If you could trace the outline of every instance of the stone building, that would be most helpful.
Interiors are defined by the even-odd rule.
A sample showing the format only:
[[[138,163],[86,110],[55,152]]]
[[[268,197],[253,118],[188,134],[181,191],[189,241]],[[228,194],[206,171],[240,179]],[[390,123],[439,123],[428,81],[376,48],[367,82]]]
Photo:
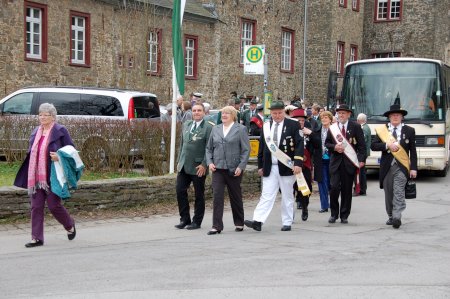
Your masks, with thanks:
[[[186,57],[186,97],[192,92],[202,92],[207,101],[217,108],[225,103],[231,91],[248,96],[262,96],[264,87],[263,75],[243,75],[242,49],[243,44],[266,45],[268,61],[268,89],[273,91],[274,97],[287,101],[303,95],[307,103],[326,103],[329,92],[339,94],[344,65],[351,60],[391,56],[410,56],[440,59],[450,63],[449,11],[448,0],[222,0],[187,0],[183,29]],[[162,103],[167,104],[172,98],[172,52],[171,19],[173,0],[0,0],[0,98],[24,86],[43,85],[77,85],[135,89],[156,93]],[[329,77],[337,79],[329,89]],[[303,39],[306,32],[306,45]]]

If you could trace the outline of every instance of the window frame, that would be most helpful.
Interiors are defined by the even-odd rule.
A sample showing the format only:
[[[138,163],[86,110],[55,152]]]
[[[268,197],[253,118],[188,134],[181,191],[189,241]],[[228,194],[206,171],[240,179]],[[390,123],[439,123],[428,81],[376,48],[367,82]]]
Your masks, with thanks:
[[[372,59],[389,58],[393,58],[402,57],[401,54],[401,52],[397,51],[391,51],[389,52],[381,52],[371,53],[371,57]],[[390,56],[392,54],[395,56]],[[377,56],[381,56],[382,57],[377,57]]]
[[[350,44],[349,61],[350,62],[357,61],[358,59],[358,46],[354,44]],[[352,55],[352,52],[354,52],[354,55]],[[352,59],[353,56],[353,61]]]
[[[155,28],[148,31],[147,36],[146,67],[146,71],[147,75],[158,76],[162,75],[161,74],[162,66],[162,29],[158,28]],[[150,40],[150,34],[153,34],[151,33],[156,34],[156,45],[152,45],[152,46],[156,46],[156,71],[151,70],[150,55],[150,47],[151,49]]]
[[[244,62],[244,47],[243,42],[244,44],[243,29],[244,23],[248,23],[253,25],[251,30],[252,34],[251,38],[251,45],[256,45],[256,32],[257,21],[255,20],[245,18],[241,18],[240,27],[240,49],[239,66],[243,68]],[[250,39],[245,39],[245,41],[249,41]]]
[[[294,66],[295,58],[295,30],[289,29],[291,28],[282,27],[281,30],[281,39],[280,50],[281,48],[280,55],[280,71],[284,73],[289,73],[293,74],[295,70],[295,64]],[[290,68],[288,69],[284,69],[283,66],[283,37],[284,33],[290,33],[291,35],[290,48]]]
[[[82,67],[90,67],[90,14],[76,11],[70,10],[69,19],[69,65],[73,66]],[[72,17],[84,18],[84,36],[85,40],[84,45],[84,63],[79,63],[75,61],[72,55]]]
[[[48,10],[47,5],[39,3],[28,1],[24,1],[24,60],[27,61],[44,62],[48,62]],[[31,54],[27,53],[27,8],[38,9],[41,11],[41,20],[40,25],[41,23],[40,44],[40,57],[37,57]],[[31,45],[30,48],[31,51]]]
[[[347,0],[338,0],[339,6],[339,7],[346,8],[347,8]]]
[[[336,51],[336,65],[335,63],[336,68],[336,72],[338,76],[339,77],[343,77],[344,73],[345,61],[345,42],[339,41],[337,42]],[[339,50],[340,46],[342,50],[340,53]]]
[[[403,0],[375,0],[374,5],[374,22],[397,22],[402,20],[403,2]],[[379,18],[379,6],[380,2],[387,3],[387,5],[386,18]],[[398,2],[399,4],[399,17],[397,18],[393,18],[391,17],[392,9],[392,2]]]
[[[186,81],[187,80],[197,80],[198,78],[198,50],[199,46],[198,41],[198,36],[191,35],[185,34],[184,37],[184,44],[183,42],[184,48],[184,58],[185,68],[184,73]],[[192,75],[187,75],[186,73],[187,65],[186,60],[188,59],[187,56],[187,49],[186,44],[187,40],[194,40],[193,55],[192,60],[193,58],[192,69]]]
[[[360,0],[351,0],[352,2],[352,10],[356,12],[359,12],[360,10]]]

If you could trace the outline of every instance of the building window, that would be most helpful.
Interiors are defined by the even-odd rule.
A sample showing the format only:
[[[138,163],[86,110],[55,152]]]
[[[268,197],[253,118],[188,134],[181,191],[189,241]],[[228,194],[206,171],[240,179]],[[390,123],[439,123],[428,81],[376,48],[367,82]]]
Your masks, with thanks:
[[[337,53],[336,60],[336,71],[338,75],[342,76],[344,72],[344,66],[345,48],[345,43],[343,42],[338,42],[337,44],[337,48],[336,55]]]
[[[160,74],[162,60],[161,59],[162,52],[161,49],[161,29],[149,31],[147,45],[148,49],[147,54],[147,72],[156,75]]]
[[[352,9],[353,11],[357,11],[357,12],[359,11],[360,1],[361,0],[352,0]]]
[[[118,66],[119,68],[123,68],[124,66],[124,55],[120,54],[118,56]]]
[[[358,60],[358,46],[356,45],[351,45],[350,48],[350,54],[349,61],[352,62]]]
[[[250,45],[255,45],[256,43],[256,21],[252,20],[244,19],[242,19],[241,24],[241,35],[240,56],[240,64],[243,65],[244,61],[244,47]]]
[[[90,15],[83,13],[71,11],[70,14],[71,23],[70,34],[71,41],[70,48],[70,61],[72,65],[89,66],[90,62]]]
[[[28,60],[47,62],[47,6],[42,4],[25,1],[25,11],[24,15],[25,19],[25,59]]]
[[[198,37],[196,36],[185,35],[185,75],[186,79],[197,79],[197,74],[198,54]]]
[[[389,58],[400,57],[401,55],[401,53],[399,52],[384,52],[382,53],[374,53],[370,56],[373,58]]]
[[[283,28],[282,27],[281,49],[281,71],[293,73],[294,71],[294,31],[289,29]]]
[[[347,0],[339,0],[339,6],[345,8],[347,7]]]
[[[133,68],[134,66],[134,57],[133,55],[129,55],[128,60],[128,68]]]
[[[401,15],[402,1],[400,0],[376,0],[376,5],[375,20],[378,21],[396,21],[401,19]]]

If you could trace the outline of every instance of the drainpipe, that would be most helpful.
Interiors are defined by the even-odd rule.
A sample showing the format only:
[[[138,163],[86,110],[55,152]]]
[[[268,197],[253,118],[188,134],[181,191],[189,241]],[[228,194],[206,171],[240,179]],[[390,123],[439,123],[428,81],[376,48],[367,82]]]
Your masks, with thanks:
[[[304,32],[303,51],[303,60],[302,87],[302,99],[305,100],[305,95],[306,67],[306,61],[307,41],[307,9],[308,1],[306,0],[304,2]]]

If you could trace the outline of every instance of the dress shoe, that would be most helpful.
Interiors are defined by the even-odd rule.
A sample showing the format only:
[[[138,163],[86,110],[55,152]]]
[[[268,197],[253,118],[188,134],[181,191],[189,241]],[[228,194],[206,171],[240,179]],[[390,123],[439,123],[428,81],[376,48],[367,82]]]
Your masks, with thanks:
[[[200,229],[201,226],[198,224],[194,222],[186,226],[187,231],[188,230],[191,230]]]
[[[291,226],[283,225],[281,229],[281,231],[291,231]]]
[[[341,223],[344,224],[348,224],[348,222],[347,218],[341,218]]]
[[[319,213],[323,213],[328,212],[328,209],[321,209],[320,208]]]
[[[30,248],[39,246],[43,246],[43,241],[39,240],[32,240],[32,242],[25,244],[26,249],[27,248]]]
[[[330,223],[335,223],[337,218],[338,217],[332,216],[331,216],[328,221]]]
[[[235,230],[235,232],[242,232],[244,228],[242,227],[236,227]]]
[[[392,226],[393,224],[393,228],[398,229],[401,225],[402,224],[400,219],[395,218],[394,217],[392,222],[393,222]]]
[[[211,235],[220,234],[221,232],[221,230],[219,230],[213,229],[209,231],[208,230],[207,235]]]
[[[67,231],[67,235],[69,240],[73,240],[74,239],[76,235],[76,231],[75,224],[73,226],[73,231]]]
[[[261,231],[262,223],[257,221],[255,221],[245,220],[244,223],[247,227],[252,228],[257,231]]]
[[[358,195],[362,196],[366,196],[367,195],[366,192],[360,192],[360,194]]]
[[[393,218],[391,217],[390,216],[386,222],[386,225],[393,225]]]
[[[183,222],[181,222],[178,224],[173,227],[180,229],[184,229],[187,225],[191,224],[190,223],[182,221]]]
[[[306,221],[308,218],[308,211],[307,209],[303,209],[302,211],[302,215],[301,217],[303,221]]]

